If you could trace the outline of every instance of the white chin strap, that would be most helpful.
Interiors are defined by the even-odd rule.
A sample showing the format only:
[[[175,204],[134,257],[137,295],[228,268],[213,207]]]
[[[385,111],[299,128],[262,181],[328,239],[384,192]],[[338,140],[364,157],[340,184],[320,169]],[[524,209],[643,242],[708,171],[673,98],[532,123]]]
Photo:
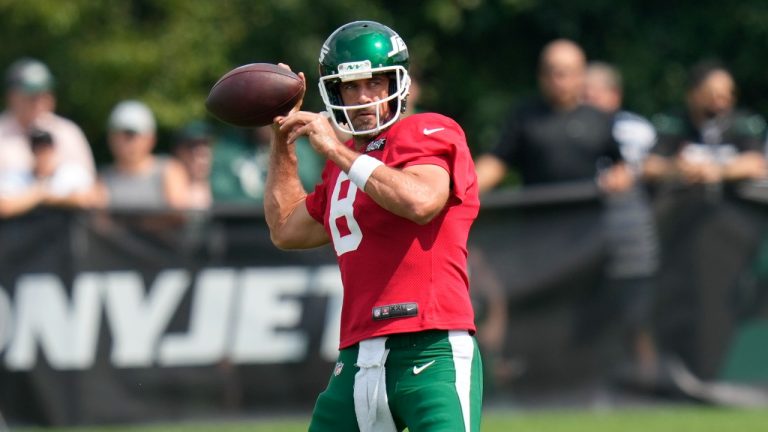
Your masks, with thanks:
[[[341,79],[342,75],[338,74],[321,77],[319,84],[320,93],[331,119],[338,129],[342,132],[357,136],[375,134],[395,123],[399,117],[403,109],[410,85],[410,77],[404,67],[400,66],[379,68],[371,72],[378,74],[384,72],[394,71],[396,75],[396,92],[383,99],[360,105],[336,105],[331,102],[325,83],[331,80]],[[371,107],[375,107],[376,117],[376,126],[370,129],[356,130],[350,118],[350,112],[356,110],[365,109]],[[387,104],[395,99],[397,102],[396,106],[389,118],[382,119],[380,105]],[[338,113],[342,113],[347,122],[339,122],[336,115]]]

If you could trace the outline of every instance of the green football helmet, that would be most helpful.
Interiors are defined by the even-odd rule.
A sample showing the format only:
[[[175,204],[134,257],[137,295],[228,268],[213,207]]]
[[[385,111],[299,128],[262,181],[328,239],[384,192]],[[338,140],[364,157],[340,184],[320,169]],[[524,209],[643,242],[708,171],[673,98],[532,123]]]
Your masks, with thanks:
[[[377,133],[394,123],[404,111],[410,84],[410,78],[408,74],[408,50],[402,38],[389,27],[373,21],[356,21],[342,26],[332,33],[322,46],[319,59],[320,78],[319,87],[322,99],[331,118],[339,129],[353,135],[368,135]],[[339,92],[339,83],[370,78],[374,74],[387,74],[390,78],[389,97],[363,105],[344,105]],[[377,127],[366,130],[356,130],[350,120],[349,111],[371,107],[376,105]],[[379,104],[389,103],[391,114],[389,118],[379,118]]]

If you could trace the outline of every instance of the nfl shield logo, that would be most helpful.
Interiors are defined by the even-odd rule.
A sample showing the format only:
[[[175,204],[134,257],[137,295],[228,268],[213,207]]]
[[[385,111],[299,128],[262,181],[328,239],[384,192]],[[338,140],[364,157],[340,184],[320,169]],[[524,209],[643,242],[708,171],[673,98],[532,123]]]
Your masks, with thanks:
[[[339,376],[342,371],[344,365],[343,362],[337,362],[334,369],[334,376]]]

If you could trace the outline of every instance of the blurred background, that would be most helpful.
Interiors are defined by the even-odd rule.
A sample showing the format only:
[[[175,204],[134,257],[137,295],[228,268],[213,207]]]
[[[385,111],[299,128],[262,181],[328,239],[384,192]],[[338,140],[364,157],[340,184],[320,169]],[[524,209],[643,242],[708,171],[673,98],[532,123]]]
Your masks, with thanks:
[[[588,61],[608,62],[618,74],[624,108],[650,120],[654,146],[671,136],[670,114],[691,110],[692,93],[702,81],[691,82],[692,69],[705,60],[728,72],[736,86],[727,93],[734,106],[744,107],[751,141],[742,148],[722,125],[718,140],[705,142],[709,157],[722,154],[718,146],[733,144],[751,156],[748,174],[733,173],[718,159],[722,175],[701,182],[668,175],[650,180],[643,169],[644,157],[634,160],[632,193],[608,191],[597,181],[606,161],[595,159],[588,177],[529,184],[514,164],[482,198],[482,209],[470,237],[471,285],[485,361],[487,407],[605,407],[683,402],[721,406],[768,407],[768,342],[768,189],[765,172],[765,117],[768,113],[768,83],[761,54],[768,51],[768,2],[746,0],[724,4],[718,1],[500,0],[349,0],[95,1],[0,0],[0,66],[5,70],[6,110],[0,125],[0,411],[11,425],[74,425],[307,412],[332,371],[336,348],[341,284],[331,248],[286,254],[271,246],[261,207],[269,131],[231,128],[206,114],[204,102],[215,80],[236,66],[253,62],[285,63],[308,76],[305,110],[324,110],[317,88],[319,49],[326,37],[341,24],[364,18],[394,27],[408,45],[416,88],[410,102],[419,111],[436,111],[458,120],[477,159],[494,152],[509,134],[507,113],[540,94],[541,51],[550,41],[565,37],[582,47]],[[42,104],[83,131],[70,148],[86,174],[68,175],[60,194],[49,192],[52,175],[40,180],[46,141],[60,152],[69,127],[50,119],[10,125],[14,91]],[[302,181],[310,191],[323,164],[304,142],[298,148]],[[615,270],[618,262],[633,264],[647,262],[640,275]],[[32,88],[31,73],[38,63],[44,66],[42,85]],[[672,165],[682,153],[673,148],[657,152]],[[154,173],[136,181],[125,176],[136,169]]]
[[[205,115],[203,103],[212,84],[225,72],[238,65],[254,62],[286,62],[298,71],[305,71],[310,82],[316,82],[319,45],[341,23],[368,18],[392,25],[407,40],[413,66],[424,83],[420,104],[427,110],[437,110],[457,119],[466,131],[473,150],[488,148],[497,135],[501,116],[514,101],[536,92],[536,68],[540,48],[556,37],[570,37],[583,46],[589,58],[613,62],[624,74],[626,106],[647,116],[681,102],[689,66],[704,58],[717,57],[731,68],[739,85],[739,95],[746,105],[767,113],[765,72],[758,55],[765,49],[768,6],[759,1],[740,1],[726,8],[716,1],[693,2],[631,1],[586,0],[582,1],[486,0],[369,1],[364,7],[352,0],[308,2],[304,0],[199,2],[173,1],[118,1],[22,2],[6,0],[0,2],[3,48],[0,59],[5,66],[21,56],[37,57],[47,63],[56,76],[59,111],[82,126],[100,160],[109,158],[104,146],[105,119],[111,107],[121,99],[134,98],[147,102],[156,113],[161,131],[169,132],[192,118]],[[317,91],[309,91],[306,107],[318,110],[323,107]]]

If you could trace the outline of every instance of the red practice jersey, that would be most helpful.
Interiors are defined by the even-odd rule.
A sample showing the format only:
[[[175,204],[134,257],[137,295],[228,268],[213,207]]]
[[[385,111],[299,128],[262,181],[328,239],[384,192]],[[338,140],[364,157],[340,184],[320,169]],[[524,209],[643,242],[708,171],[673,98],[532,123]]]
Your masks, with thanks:
[[[344,289],[341,324],[340,348],[345,348],[364,339],[391,334],[433,329],[474,331],[474,316],[470,300],[467,270],[467,240],[470,228],[479,211],[478,189],[473,161],[463,131],[455,121],[439,114],[425,113],[410,116],[400,120],[369,143],[362,152],[381,161],[387,166],[400,169],[410,166],[427,164],[440,166],[450,174],[450,196],[443,211],[426,225],[419,225],[384,209],[349,180],[346,174],[330,161],[325,165],[321,182],[307,198],[306,205],[311,216],[323,224],[331,239],[337,255]],[[346,145],[353,146],[351,139]]]

